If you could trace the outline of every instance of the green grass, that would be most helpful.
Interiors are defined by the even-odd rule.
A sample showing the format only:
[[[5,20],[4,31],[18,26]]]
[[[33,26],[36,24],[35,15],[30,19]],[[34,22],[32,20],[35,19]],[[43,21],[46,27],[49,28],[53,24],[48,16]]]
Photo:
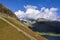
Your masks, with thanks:
[[[0,19],[0,40],[30,40],[30,38],[24,35],[23,33],[16,30],[15,28],[13,28],[12,26],[7,23],[6,22]],[[11,21],[15,22],[14,20]],[[16,22],[17,22],[17,21]]]
[[[2,17],[4,18],[15,25],[19,27],[22,26],[26,27],[27,29],[27,27],[20,22],[21,21],[15,20],[17,19],[12,17],[8,16],[10,17]]]
[[[23,25],[20,21],[16,20],[17,19],[12,17],[8,16],[10,17],[2,17],[4,18],[13,24],[22,29],[25,31],[29,31],[30,30],[27,26]]]
[[[60,36],[60,34],[50,33],[39,32],[35,32],[38,34],[43,35],[55,36]]]
[[[43,40],[45,39],[46,40],[46,38],[40,36],[36,33],[34,32],[24,25],[19,21],[15,18],[9,16],[5,17],[1,16],[13,24],[21,29],[29,34],[33,37],[37,38],[39,40],[39,38]],[[20,37],[20,40],[24,40],[27,39],[25,40],[30,40],[30,38],[26,37],[27,38],[23,37],[22,38],[22,39]],[[19,34],[18,33],[18,35],[19,35]],[[36,35],[37,35],[37,36],[36,37]],[[17,35],[17,37],[18,37],[18,36]]]

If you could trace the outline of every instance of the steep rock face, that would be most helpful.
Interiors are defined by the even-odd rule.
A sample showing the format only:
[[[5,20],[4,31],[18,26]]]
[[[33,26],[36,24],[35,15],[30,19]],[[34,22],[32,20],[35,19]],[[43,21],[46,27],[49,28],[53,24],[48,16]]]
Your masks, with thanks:
[[[42,32],[51,32],[56,33],[60,33],[60,22],[58,21],[39,21],[41,22],[37,22],[31,26],[33,26],[34,27],[30,27],[33,31]]]

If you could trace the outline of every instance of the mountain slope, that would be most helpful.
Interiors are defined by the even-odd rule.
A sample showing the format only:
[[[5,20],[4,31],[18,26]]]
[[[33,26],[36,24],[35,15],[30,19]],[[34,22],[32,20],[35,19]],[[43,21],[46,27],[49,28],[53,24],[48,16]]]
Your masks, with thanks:
[[[39,21],[41,22],[37,22],[31,26],[33,26],[34,27],[30,27],[33,31],[40,32],[51,33],[55,33],[59,34],[60,32],[60,22],[58,21]]]
[[[14,16],[15,17],[14,13],[12,11],[1,4],[0,5],[0,11],[1,13],[5,13],[5,14],[13,17]]]
[[[0,2],[0,17],[1,15],[4,16],[8,16],[6,17],[10,16],[16,18],[18,20],[19,20],[13,12],[2,4]]]
[[[42,18],[40,18],[38,19],[33,21],[29,20],[31,21],[23,21],[23,23],[33,30],[33,31],[37,32],[41,32],[50,33],[55,33],[60,34],[60,21],[55,21]],[[29,25],[27,25],[27,24],[28,24]]]
[[[30,40],[30,38],[25,35],[21,32],[18,31],[10,25],[1,19],[0,20],[0,40]]]
[[[0,32],[1,30],[0,35],[0,40],[47,40],[47,39],[37,34],[24,25],[19,21],[17,20],[18,18],[12,13],[11,13],[10,9],[9,12],[8,12],[7,8],[3,6],[0,4],[1,5],[0,8]]]
[[[45,38],[44,38],[33,32],[32,33],[32,29],[31,31],[30,29],[26,27],[18,21],[15,19],[11,17],[7,18],[8,17],[2,17],[7,20],[18,27],[19,28],[27,33],[38,40],[43,39],[41,40],[45,40]],[[5,25],[8,26],[8,25],[9,24]],[[13,20],[14,20],[14,21],[13,22]],[[2,22],[2,24],[3,24],[3,23]],[[5,30],[4,29],[4,31],[5,31]],[[24,34],[24,33],[23,32],[23,34]],[[0,33],[0,35],[1,35],[1,34]],[[14,37],[15,37],[15,36],[14,35]],[[29,38],[30,38],[30,37],[29,36]]]
[[[49,33],[53,33],[60,34],[60,21],[56,21],[55,19],[55,21],[42,18],[40,18],[38,19],[33,21],[29,20],[31,21],[22,21],[22,23],[23,23],[31,29],[36,32],[40,32]]]

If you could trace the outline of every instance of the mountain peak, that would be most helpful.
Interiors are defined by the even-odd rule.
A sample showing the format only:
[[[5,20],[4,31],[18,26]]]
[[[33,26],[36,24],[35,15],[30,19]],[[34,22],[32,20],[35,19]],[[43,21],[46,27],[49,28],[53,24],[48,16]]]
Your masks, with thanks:
[[[38,17],[37,22],[44,21],[50,21],[50,20],[43,18],[39,18]]]

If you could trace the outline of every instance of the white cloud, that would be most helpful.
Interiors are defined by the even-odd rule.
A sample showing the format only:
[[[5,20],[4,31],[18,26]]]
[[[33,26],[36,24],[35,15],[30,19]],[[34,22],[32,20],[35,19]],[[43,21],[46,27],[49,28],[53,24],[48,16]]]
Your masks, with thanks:
[[[29,9],[29,8],[32,9],[36,9],[38,7],[36,6],[27,5],[25,6],[24,7],[24,8]]]
[[[51,9],[46,8],[44,11],[44,16],[43,17],[47,19],[54,20],[58,19],[57,18],[57,13],[56,15],[57,8],[49,8]]]
[[[14,13],[16,14],[19,19],[20,17],[20,20],[24,20],[33,19],[37,20],[39,18],[45,18],[51,20],[57,20],[57,15],[56,11],[59,9],[55,8],[49,8],[51,9],[43,7],[42,6],[41,10],[37,10],[36,8],[38,7],[29,5],[23,7],[26,8],[26,12],[19,10]]]

